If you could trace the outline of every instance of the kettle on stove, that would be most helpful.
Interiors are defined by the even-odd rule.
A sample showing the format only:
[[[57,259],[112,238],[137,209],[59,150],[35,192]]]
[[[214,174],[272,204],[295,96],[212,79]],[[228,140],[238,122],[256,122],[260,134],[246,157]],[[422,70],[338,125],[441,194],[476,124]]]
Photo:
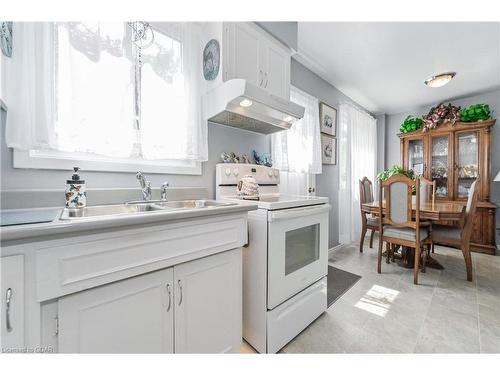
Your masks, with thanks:
[[[251,199],[258,199],[259,193],[259,186],[255,178],[251,175],[246,175],[238,181],[237,188],[237,195],[244,198]]]

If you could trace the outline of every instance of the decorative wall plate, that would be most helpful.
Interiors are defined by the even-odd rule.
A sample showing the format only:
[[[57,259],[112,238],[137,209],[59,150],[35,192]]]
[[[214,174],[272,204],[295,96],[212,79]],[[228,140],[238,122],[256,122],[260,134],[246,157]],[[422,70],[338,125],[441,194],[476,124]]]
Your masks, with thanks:
[[[10,57],[12,56],[12,22],[0,21],[0,48],[5,56]]]
[[[219,71],[220,63],[220,49],[219,42],[215,39],[211,39],[206,45],[203,52],[203,75],[206,80],[214,80],[217,76]]]

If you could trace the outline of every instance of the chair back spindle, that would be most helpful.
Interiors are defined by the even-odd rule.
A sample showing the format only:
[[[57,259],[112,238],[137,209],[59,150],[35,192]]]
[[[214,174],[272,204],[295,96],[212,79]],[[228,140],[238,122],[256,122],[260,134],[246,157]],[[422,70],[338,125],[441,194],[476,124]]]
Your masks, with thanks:
[[[472,184],[469,190],[468,195],[467,203],[465,209],[465,213],[464,224],[462,230],[462,243],[470,243],[471,236],[474,222],[474,218],[476,211],[479,193],[477,186],[480,179],[479,176]]]

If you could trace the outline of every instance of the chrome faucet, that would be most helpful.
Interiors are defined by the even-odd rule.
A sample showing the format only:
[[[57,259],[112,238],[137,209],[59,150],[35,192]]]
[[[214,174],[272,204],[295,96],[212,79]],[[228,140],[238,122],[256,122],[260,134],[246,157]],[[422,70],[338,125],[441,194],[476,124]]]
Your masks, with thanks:
[[[141,188],[144,202],[145,201],[147,201],[151,200],[152,196],[151,182],[146,180],[144,176],[141,172],[137,172],[136,177],[139,181]]]
[[[161,200],[163,201],[167,201],[167,188],[169,187],[169,183],[168,182],[164,182],[161,186]]]

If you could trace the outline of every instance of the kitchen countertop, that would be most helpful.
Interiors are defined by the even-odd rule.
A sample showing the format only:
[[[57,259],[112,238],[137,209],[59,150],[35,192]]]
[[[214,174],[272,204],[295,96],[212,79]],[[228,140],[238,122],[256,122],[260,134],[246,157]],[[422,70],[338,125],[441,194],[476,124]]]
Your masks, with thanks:
[[[73,220],[59,220],[59,215],[57,215],[57,219],[47,223],[29,224],[24,224],[0,227],[0,237],[2,242],[17,240],[22,240],[35,237],[59,235],[64,234],[121,227],[126,226],[150,224],[205,217],[216,215],[240,213],[257,209],[257,205],[253,204],[236,204],[238,205],[204,208],[171,210],[135,213],[112,216],[105,216]]]

